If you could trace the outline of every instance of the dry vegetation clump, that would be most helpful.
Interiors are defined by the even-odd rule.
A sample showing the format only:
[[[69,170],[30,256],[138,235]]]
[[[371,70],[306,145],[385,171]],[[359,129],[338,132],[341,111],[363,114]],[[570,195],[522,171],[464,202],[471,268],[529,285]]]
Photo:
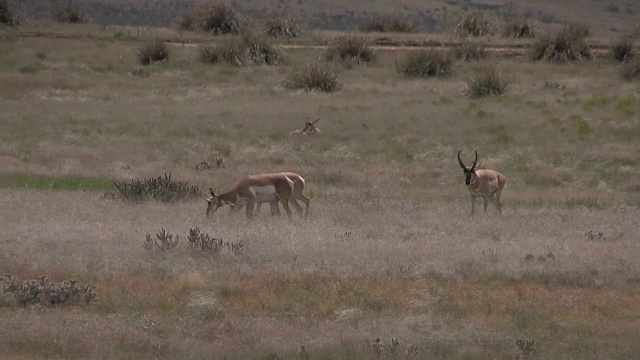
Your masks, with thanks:
[[[89,18],[85,7],[78,2],[70,0],[63,3],[61,3],[53,9],[52,14],[53,19],[61,23],[71,23],[76,24],[85,23],[89,22]]]
[[[623,78],[627,80],[640,80],[640,57],[634,57],[633,59],[622,65],[620,69],[620,73]]]
[[[268,36],[275,37],[285,37],[294,38],[301,34],[302,30],[298,20],[295,16],[287,15],[287,16],[272,18],[266,20],[264,24],[265,31]]]
[[[414,33],[416,30],[416,26],[414,23],[409,17],[398,14],[381,14],[367,19],[359,27],[361,31],[368,32],[384,32],[407,33]]]
[[[302,89],[312,91],[333,92],[339,90],[341,87],[337,74],[328,66],[316,64],[312,64],[304,67],[305,68],[294,70],[283,82],[283,87],[290,89]]]
[[[450,75],[452,70],[452,59],[448,54],[440,50],[435,50],[419,50],[410,52],[401,60],[396,65],[398,71],[405,76],[414,77],[422,77],[445,76]]]
[[[160,201],[166,203],[174,202],[182,200],[187,200],[203,196],[201,190],[196,186],[191,186],[186,182],[171,180],[171,172],[169,175],[165,174],[164,177],[160,176],[156,178],[134,179],[129,182],[125,182],[115,181],[115,189],[112,193],[114,199],[122,199],[127,201],[138,202],[150,200]]]
[[[179,237],[177,234],[174,239],[174,234],[169,233],[162,227],[153,239],[150,234],[147,234],[143,243],[143,247],[147,250],[152,250],[162,252],[170,251],[177,247],[179,243]]]
[[[208,255],[214,255],[219,253],[222,249],[226,248],[234,254],[238,254],[242,252],[244,248],[244,244],[242,240],[239,240],[235,242],[225,242],[223,239],[215,238],[205,233],[201,233],[199,227],[190,229],[187,237],[188,243],[188,248],[192,250],[198,250]]]
[[[279,65],[287,62],[284,52],[278,47],[271,44],[266,37],[258,36],[250,34],[246,34],[242,36],[230,38],[223,41],[217,46],[205,46],[200,48],[199,53],[199,60],[204,63],[215,64],[221,62],[236,66],[265,65]]]
[[[21,22],[21,18],[14,6],[9,0],[0,0],[0,23],[9,26],[18,26]]]
[[[94,299],[97,295],[96,286],[92,284],[79,284],[74,280],[65,280],[60,283],[50,282],[48,276],[41,276],[37,279],[19,280],[16,276],[10,275],[6,275],[0,278],[4,282],[3,289],[3,294],[14,300],[16,304],[23,306],[30,304],[52,305],[78,303],[88,303]]]
[[[514,20],[509,22],[504,26],[503,33],[503,37],[514,38],[532,38],[536,36],[537,32],[537,25],[535,20],[529,19],[521,19],[519,20]]]
[[[611,55],[615,60],[619,61],[624,62],[628,60],[634,56],[634,37],[628,35],[624,35],[612,44],[611,49]]]
[[[493,66],[479,68],[469,80],[467,86],[467,93],[470,97],[475,98],[494,95],[502,95],[506,91],[508,84],[501,73]]]
[[[190,9],[183,13],[179,22],[179,27],[181,30],[210,32],[217,35],[222,34],[237,34],[247,28],[248,24],[248,19],[240,12],[230,5],[220,2],[210,2],[201,4]]]
[[[542,37],[533,45],[532,52],[532,59],[538,61],[545,61],[553,63],[580,62],[587,60],[591,58],[589,47],[586,42],[586,38],[589,34],[589,29],[583,26],[570,25],[565,27],[554,36],[550,35]]]
[[[155,62],[168,60],[170,53],[168,47],[163,40],[155,39],[145,42],[141,47],[137,49],[137,55],[139,60],[142,65],[149,65]]]
[[[325,53],[325,58],[328,62],[336,59],[344,61],[347,60],[352,60],[359,64],[365,64],[372,63],[378,60],[377,53],[370,47],[368,42],[365,38],[359,37],[342,37],[336,38],[334,42],[328,47]]]
[[[451,32],[456,36],[464,37],[465,36],[481,36],[490,35],[493,31],[492,25],[489,17],[479,11],[474,12],[465,12],[459,15],[455,24]]]
[[[475,61],[484,60],[486,57],[486,46],[483,44],[470,41],[463,41],[453,49],[453,54],[455,58],[461,61]]]

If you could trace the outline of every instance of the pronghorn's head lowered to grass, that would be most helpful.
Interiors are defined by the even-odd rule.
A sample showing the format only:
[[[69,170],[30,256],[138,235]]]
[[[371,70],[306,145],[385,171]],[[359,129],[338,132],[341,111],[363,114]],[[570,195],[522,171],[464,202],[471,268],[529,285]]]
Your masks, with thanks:
[[[462,151],[458,151],[458,161],[464,172],[465,176],[465,183],[471,195],[471,213],[474,214],[476,197],[482,197],[484,201],[484,210],[486,213],[488,200],[495,204],[501,214],[501,208],[500,197],[506,182],[505,176],[495,170],[483,169],[476,169],[478,158],[478,154],[475,150],[475,158],[471,167],[465,166],[460,157]]]
[[[307,135],[311,135],[318,134],[322,131],[314,125],[321,119],[317,118],[317,119],[313,121],[309,121],[307,116],[307,118],[305,122],[305,126],[301,129],[297,129],[291,132],[289,136],[292,136],[296,134]]]

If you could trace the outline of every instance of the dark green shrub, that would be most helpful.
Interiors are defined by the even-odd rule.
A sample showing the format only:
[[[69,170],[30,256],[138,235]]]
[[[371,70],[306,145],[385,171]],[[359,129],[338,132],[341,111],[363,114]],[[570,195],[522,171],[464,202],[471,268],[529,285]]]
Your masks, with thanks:
[[[217,2],[207,2],[199,5],[184,12],[179,22],[179,26],[180,30],[211,32],[215,34],[238,34],[247,27],[248,23],[247,18],[241,13],[228,4]]]
[[[247,34],[242,36],[230,38],[224,40],[216,47],[209,46],[200,48],[199,57],[200,61],[213,64],[222,61],[235,66],[260,65],[279,65],[285,63],[287,60],[281,49],[273,45],[264,37]]]
[[[465,41],[453,48],[453,54],[456,59],[463,61],[475,61],[482,60],[486,58],[486,52],[484,44],[469,41]]]
[[[343,60],[352,60],[358,63],[371,63],[377,61],[378,57],[374,50],[370,47],[368,43],[364,38],[354,37],[342,37],[335,39],[334,43],[328,47],[325,53],[325,59],[331,61],[336,59]]]
[[[545,61],[554,63],[581,62],[590,59],[590,51],[585,39],[588,34],[588,29],[582,27],[578,27],[570,25],[565,27],[554,36],[545,36],[536,41],[532,48],[532,59],[538,61]]]
[[[69,0],[54,7],[52,14],[54,20],[63,23],[72,23],[76,24],[81,23],[85,23],[89,22],[89,20],[85,7],[78,2],[71,0]]]
[[[416,27],[412,20],[409,17],[398,14],[384,14],[368,18],[364,22],[360,27],[360,31],[371,32],[385,32],[408,33],[415,33]]]
[[[162,40],[154,39],[156,40],[147,41],[142,47],[138,48],[137,53],[140,63],[144,65],[148,65],[154,62],[168,60],[169,56],[169,50],[167,45]]]
[[[531,38],[536,36],[537,30],[537,26],[535,21],[530,19],[522,19],[508,22],[505,26],[503,32],[503,37],[518,38]]]
[[[634,57],[633,59],[622,65],[621,70],[620,68],[620,73],[623,78],[627,80],[640,80],[640,57]]]
[[[444,76],[451,74],[452,60],[445,52],[438,50],[418,50],[410,52],[401,60],[396,65],[398,71],[405,76],[414,77],[421,77]]]
[[[13,5],[9,0],[0,0],[0,23],[9,26],[18,26],[21,22],[21,18],[16,10]]]
[[[115,189],[112,193],[111,198],[122,199],[127,201],[138,202],[152,200],[160,201],[166,203],[197,198],[203,196],[198,187],[189,185],[185,182],[177,181],[173,181],[170,173],[167,177],[166,173],[163,177],[140,179],[134,179],[128,182],[115,182]]]
[[[328,67],[323,65],[313,64],[297,70],[290,74],[284,81],[283,86],[290,89],[303,89],[311,91],[315,91],[332,92],[340,89],[340,84],[336,73]]]
[[[634,52],[634,41],[633,37],[629,36],[623,36],[617,40],[611,47],[611,55],[614,59],[622,62],[630,59],[634,55],[633,50]]]
[[[267,19],[264,24],[266,35],[273,37],[278,37],[283,36],[291,38],[297,37],[302,31],[297,18],[293,16],[283,16],[285,17],[273,18]]]
[[[459,15],[452,31],[454,35],[463,37],[466,36],[479,36],[490,35],[493,31],[491,22],[488,17],[479,11],[474,12],[465,12]]]
[[[475,71],[473,76],[469,80],[467,86],[467,94],[473,98],[495,95],[500,95],[504,94],[507,88],[507,82],[496,68],[490,66],[480,68]]]

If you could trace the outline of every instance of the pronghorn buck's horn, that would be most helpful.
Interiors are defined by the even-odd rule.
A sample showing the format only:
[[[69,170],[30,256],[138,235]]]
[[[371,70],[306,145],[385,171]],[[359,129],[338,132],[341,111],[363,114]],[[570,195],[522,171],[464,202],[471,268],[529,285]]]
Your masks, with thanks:
[[[473,214],[475,210],[475,205],[476,197],[482,197],[484,201],[484,211],[487,211],[488,200],[497,206],[497,210],[501,213],[502,204],[500,202],[501,194],[506,182],[505,176],[495,170],[483,169],[476,169],[478,158],[478,154],[475,150],[475,158],[471,167],[465,166],[460,156],[462,150],[460,150],[457,157],[459,163],[462,168],[465,175],[465,183],[470,193],[471,199],[471,213]]]

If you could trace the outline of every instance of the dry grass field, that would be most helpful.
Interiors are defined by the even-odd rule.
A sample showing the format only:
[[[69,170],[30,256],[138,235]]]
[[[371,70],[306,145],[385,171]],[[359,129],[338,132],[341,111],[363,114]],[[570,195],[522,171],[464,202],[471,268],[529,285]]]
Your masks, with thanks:
[[[578,64],[555,65],[518,58],[492,58],[476,63],[455,62],[451,77],[411,80],[400,75],[395,66],[411,49],[378,49],[379,61],[373,64],[332,63],[343,89],[329,94],[285,89],[282,82],[293,70],[322,61],[322,48],[294,47],[284,49],[289,62],[280,66],[205,65],[197,61],[198,46],[172,45],[170,60],[143,67],[135,55],[144,38],[180,36],[170,30],[104,29],[90,24],[77,27],[56,25],[56,31],[79,34],[76,38],[21,37],[8,28],[0,39],[0,149],[0,272],[31,280],[44,274],[57,283],[69,279],[96,285],[97,297],[88,303],[18,305],[7,293],[0,300],[0,358],[135,359],[169,358],[192,359],[305,359],[300,347],[313,359],[631,359],[640,355],[640,238],[638,228],[640,197],[640,85],[620,78],[619,63],[604,57]],[[205,198],[177,203],[108,201],[101,197],[115,182],[172,174],[173,178],[205,189],[226,190],[243,174],[295,170],[307,180],[307,195],[312,199],[309,219],[270,216],[265,208],[252,222],[223,208],[207,220]],[[502,217],[491,205],[471,218],[469,196],[455,154],[461,149],[467,163],[477,149],[484,167],[498,170],[507,176]],[[471,100],[465,93],[468,79],[491,64],[509,81],[506,94]],[[187,247],[187,233],[193,228],[243,247],[234,252],[224,249],[213,256]],[[143,248],[146,234],[153,236],[162,228],[180,237],[177,248],[163,252]],[[319,136],[289,137],[308,118],[319,118]],[[200,171],[195,164],[223,156],[225,167]],[[326,34],[316,31],[297,41],[301,44],[316,42]]]

